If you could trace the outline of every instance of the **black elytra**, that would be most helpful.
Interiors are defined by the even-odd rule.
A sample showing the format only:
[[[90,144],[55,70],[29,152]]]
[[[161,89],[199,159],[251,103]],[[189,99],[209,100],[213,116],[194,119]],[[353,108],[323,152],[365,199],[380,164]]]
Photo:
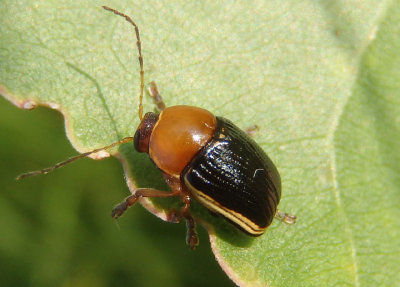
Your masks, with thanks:
[[[275,166],[270,159],[257,143],[244,132],[228,120],[217,116],[217,126],[212,139],[189,163],[182,173],[181,178],[197,200],[212,211],[222,215],[232,223],[247,233],[254,236],[260,235],[271,223],[275,215],[281,195],[281,183],[279,174]]]

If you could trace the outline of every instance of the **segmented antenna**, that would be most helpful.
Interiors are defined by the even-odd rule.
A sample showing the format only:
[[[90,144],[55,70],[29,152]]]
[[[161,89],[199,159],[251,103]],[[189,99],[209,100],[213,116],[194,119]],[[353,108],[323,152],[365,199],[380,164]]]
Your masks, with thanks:
[[[19,180],[31,176],[42,174],[46,174],[54,170],[72,162],[103,150],[107,150],[117,145],[133,141],[133,137],[126,137],[121,140],[115,142],[109,145],[89,151],[67,159],[52,166],[44,169],[33,171],[21,174],[15,179]],[[143,112],[142,101],[143,97],[144,81],[143,60],[141,52],[141,44],[139,32],[138,27],[133,21],[130,17],[114,9],[110,8],[106,6],[101,6],[106,10],[113,12],[115,14],[123,17],[130,23],[135,27],[135,31],[137,40],[137,45],[139,54],[140,74],[140,88],[139,101],[138,114],[140,121],[144,117],[142,116]]]
[[[79,159],[82,158],[86,157],[94,153],[96,153],[100,151],[109,149],[117,145],[133,141],[133,137],[126,137],[122,139],[107,146],[106,146],[87,152],[74,156],[56,164],[53,166],[44,169],[33,171],[28,172],[20,175],[15,179],[18,180],[22,179],[26,177],[42,174],[46,174],[54,170],[63,166]]]
[[[137,40],[136,44],[137,44],[138,51],[139,55],[138,57],[140,68],[140,87],[139,100],[138,115],[140,120],[142,120],[143,116],[143,109],[142,102],[143,98],[144,82],[143,58],[142,56],[141,49],[141,44],[138,26],[136,24],[129,16],[118,11],[112,8],[106,6],[102,6],[102,8],[108,11],[112,12],[117,15],[125,18],[126,22],[127,21],[134,26]]]

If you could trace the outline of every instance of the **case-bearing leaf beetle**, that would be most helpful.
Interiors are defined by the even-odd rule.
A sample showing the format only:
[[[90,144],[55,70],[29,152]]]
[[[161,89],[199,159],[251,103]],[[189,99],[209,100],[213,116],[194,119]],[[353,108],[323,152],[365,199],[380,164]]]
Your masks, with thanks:
[[[138,115],[140,122],[134,137],[128,137],[103,147],[75,156],[46,169],[21,174],[17,179],[39,174],[45,174],[76,160],[100,151],[109,149],[117,145],[133,141],[134,147],[137,151],[147,153],[156,166],[161,170],[164,179],[171,191],[167,192],[149,188],[140,188],[113,209],[112,217],[116,218],[120,216],[141,197],[149,198],[178,196],[184,204],[179,211],[171,211],[170,217],[172,222],[184,218],[187,224],[187,243],[192,250],[199,244],[195,228],[195,221],[189,212],[190,200],[195,199],[213,213],[220,215],[246,233],[253,236],[260,236],[276,217],[288,223],[294,223],[297,217],[276,210],[281,196],[281,183],[279,174],[274,164],[262,149],[247,134],[225,118],[215,116],[207,110],[190,106],[172,106],[166,108],[157,90],[155,83],[150,83],[149,92],[155,102],[160,113],[147,112],[143,117],[142,103],[144,84],[144,76],[140,37],[138,27],[130,17],[114,9],[104,6],[104,9],[123,17],[134,26],[136,35],[140,70],[140,85]]]

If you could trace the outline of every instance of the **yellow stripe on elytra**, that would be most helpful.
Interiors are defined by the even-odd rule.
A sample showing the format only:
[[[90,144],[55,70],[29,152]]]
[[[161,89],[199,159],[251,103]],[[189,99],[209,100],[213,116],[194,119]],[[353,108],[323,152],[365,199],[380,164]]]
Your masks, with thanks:
[[[238,225],[242,228],[247,232],[253,235],[260,235],[264,232],[266,228],[261,227],[246,217],[239,213],[223,206],[201,191],[193,187],[185,176],[185,182],[192,192],[193,196],[201,203],[206,207],[212,211],[216,212],[222,215]]]

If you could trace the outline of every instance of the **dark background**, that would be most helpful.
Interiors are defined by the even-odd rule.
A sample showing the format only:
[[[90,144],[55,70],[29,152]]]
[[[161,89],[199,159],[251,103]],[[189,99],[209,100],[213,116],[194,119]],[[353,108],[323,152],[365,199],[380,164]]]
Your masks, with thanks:
[[[83,159],[50,174],[25,179],[17,183],[15,177],[20,173],[48,166],[76,154],[65,136],[63,118],[58,112],[40,107],[31,111],[20,110],[0,96],[0,154],[1,167],[0,188],[0,286],[203,286],[207,285],[220,286],[235,286],[223,272],[215,260],[210,248],[207,234],[203,228],[199,227],[200,245],[196,251],[191,252],[185,244],[185,224],[167,224],[137,205],[117,221],[111,220],[110,213],[113,206],[129,194],[123,176],[122,168],[117,159],[111,158],[100,161]]]

